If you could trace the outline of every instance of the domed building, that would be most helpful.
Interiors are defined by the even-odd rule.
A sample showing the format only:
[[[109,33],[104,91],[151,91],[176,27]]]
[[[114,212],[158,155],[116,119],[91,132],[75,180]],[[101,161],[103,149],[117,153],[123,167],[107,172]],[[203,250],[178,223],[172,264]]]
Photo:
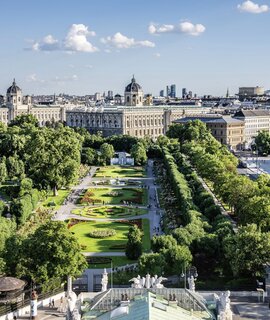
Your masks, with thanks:
[[[7,103],[19,105],[22,104],[22,91],[16,84],[15,79],[14,79],[12,84],[7,90]]]
[[[6,102],[3,96],[0,100],[0,122],[7,124],[11,121],[17,116],[24,114],[31,114],[35,116],[38,120],[40,125],[43,126],[48,122],[53,121],[65,121],[65,106],[52,104],[53,105],[36,105],[32,104],[32,99],[30,95],[23,96],[21,88],[17,85],[14,78],[12,85],[7,89],[6,96]]]
[[[143,106],[143,98],[144,94],[142,89],[141,87],[136,81],[133,74],[133,78],[131,79],[131,83],[126,86],[124,96],[125,94],[125,105],[128,106]]]

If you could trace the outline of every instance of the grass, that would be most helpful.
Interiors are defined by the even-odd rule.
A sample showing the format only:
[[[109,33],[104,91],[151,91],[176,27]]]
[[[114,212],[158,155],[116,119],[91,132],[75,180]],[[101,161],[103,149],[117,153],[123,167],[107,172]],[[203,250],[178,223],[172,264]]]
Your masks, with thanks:
[[[53,194],[47,197],[47,199],[40,204],[45,207],[50,207],[56,210],[61,206],[66,198],[70,192],[70,190],[66,189],[64,190],[58,190],[58,194],[57,196],[53,196]],[[53,203],[56,205],[50,205],[50,203],[53,204]]]
[[[89,192],[93,192],[94,194],[91,198],[94,202],[102,204],[122,204],[124,200],[125,201],[132,202],[138,204],[142,204],[146,205],[147,203],[147,191],[146,189],[134,188],[118,188],[120,189],[112,188],[92,188],[87,190]],[[118,191],[119,195],[113,195],[113,193],[117,193]]]
[[[146,214],[149,212],[145,209],[130,207],[112,206],[106,206],[94,207],[89,206],[82,208],[78,208],[72,211],[73,214],[75,214],[86,217],[101,218],[122,218],[140,215]]]
[[[127,238],[128,230],[130,226],[128,224],[113,222],[96,222],[90,221],[92,222],[81,222],[71,227],[70,230],[77,238],[81,246],[84,246],[82,251],[89,252],[108,252],[112,251],[111,247],[117,245],[125,245]],[[89,231],[95,229],[102,229],[105,228],[110,228],[116,230],[116,235],[108,238],[99,239],[91,238],[88,235]],[[124,251],[124,249],[118,249],[115,251]]]
[[[142,167],[132,167],[114,166],[107,166],[103,167],[100,167],[96,172],[94,176],[95,177],[106,177],[117,178],[136,177],[146,177],[146,173],[144,168]]]
[[[80,245],[83,246],[82,251],[87,252],[112,252],[113,256],[113,250],[118,252],[122,252],[126,249],[124,247],[127,241],[127,236],[130,224],[115,222],[100,222],[91,221],[87,222],[80,222],[72,226],[69,230],[75,235],[78,240]],[[95,229],[103,229],[106,228],[110,228],[116,230],[116,235],[106,238],[101,239],[91,238],[88,235],[89,231]],[[149,223],[148,219],[143,219],[142,222],[144,234],[142,241],[143,245],[143,251],[150,251],[150,236]],[[111,248],[114,247],[115,249]]]

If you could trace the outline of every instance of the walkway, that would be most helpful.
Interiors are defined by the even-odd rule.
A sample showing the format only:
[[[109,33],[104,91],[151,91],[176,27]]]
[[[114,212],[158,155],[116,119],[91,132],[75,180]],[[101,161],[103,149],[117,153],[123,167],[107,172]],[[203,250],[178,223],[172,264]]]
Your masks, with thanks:
[[[159,207],[159,203],[154,174],[154,165],[153,160],[148,160],[146,169],[147,173],[147,177],[129,177],[121,178],[121,180],[134,180],[142,182],[143,187],[148,190],[148,206],[118,204],[117,206],[121,206],[129,208],[139,208],[148,210],[148,213],[143,215],[139,215],[117,218],[103,218],[85,217],[71,213],[75,209],[79,207],[76,204],[82,192],[92,186],[95,188],[101,188],[114,187],[120,190],[121,186],[94,186],[92,181],[101,181],[105,178],[93,178],[93,177],[98,167],[92,167],[88,175],[82,179],[80,183],[72,188],[70,195],[66,199],[64,204],[60,207],[53,218],[55,220],[59,220],[63,221],[71,218],[88,221],[115,221],[141,219],[148,219],[150,223],[150,237],[162,234],[160,223],[160,218],[162,210]],[[85,252],[84,256],[125,256],[125,252]],[[137,188],[142,186],[127,186],[130,187]],[[116,206],[111,204],[104,204],[107,206]],[[95,205],[96,207],[100,205]]]
[[[209,193],[210,193],[213,198],[215,205],[219,206],[220,209],[222,214],[223,215],[230,221],[232,226],[235,233],[239,232],[238,231],[237,223],[233,220],[229,214],[225,209],[222,204],[217,198],[215,195],[208,186],[202,178],[197,174],[197,175],[203,186],[205,190]]]

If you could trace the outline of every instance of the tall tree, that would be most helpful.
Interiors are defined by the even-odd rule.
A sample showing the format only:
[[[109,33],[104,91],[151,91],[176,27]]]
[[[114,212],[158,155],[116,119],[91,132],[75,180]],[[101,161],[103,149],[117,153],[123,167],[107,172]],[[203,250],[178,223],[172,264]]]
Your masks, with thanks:
[[[114,148],[111,144],[107,143],[103,143],[100,148],[100,149],[101,158],[105,164],[108,164],[111,158],[113,158],[114,154],[115,153]]]
[[[262,233],[255,224],[251,224],[243,227],[240,227],[238,233],[231,237],[226,238],[225,244],[225,248],[226,256],[230,263],[234,275],[245,275],[250,274],[254,276],[264,274],[264,264],[270,261],[270,232]]]
[[[129,259],[133,260],[138,259],[142,252],[142,231],[135,225],[129,228],[128,237],[128,241],[126,247],[126,255]]]
[[[134,159],[135,163],[138,165],[142,165],[146,164],[147,160],[147,156],[146,151],[144,145],[140,142],[132,146],[131,151],[131,155]]]
[[[34,182],[34,184],[40,188],[46,188],[50,187],[56,196],[58,188],[65,187],[74,182],[77,176],[80,163],[80,155],[82,142],[79,134],[76,134],[73,129],[65,127],[61,127],[57,129],[43,128],[34,132],[31,140],[27,146],[25,158],[28,165],[27,168],[27,172]]]
[[[267,131],[263,130],[262,132],[261,130],[255,138],[255,144],[257,149],[259,153],[259,154],[264,155],[262,154],[268,155],[270,152],[270,133]]]
[[[80,253],[81,249],[79,244],[74,236],[69,231],[63,222],[50,221],[45,224],[41,225],[34,233],[23,239],[19,245],[18,257],[16,257],[17,266],[15,268],[17,276],[25,276],[38,283],[44,283],[48,282],[52,279],[61,278],[63,281],[68,275],[73,276],[80,275],[87,266],[84,256]]]

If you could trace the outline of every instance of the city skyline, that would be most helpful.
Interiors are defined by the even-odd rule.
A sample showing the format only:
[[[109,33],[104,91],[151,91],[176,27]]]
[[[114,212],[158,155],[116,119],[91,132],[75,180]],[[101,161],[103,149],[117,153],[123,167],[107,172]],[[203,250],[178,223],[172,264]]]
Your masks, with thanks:
[[[81,1],[77,3],[61,0],[56,2],[50,1],[38,4],[32,0],[25,2],[15,1],[2,4],[1,35],[2,39],[0,93],[4,94],[14,77],[25,94],[49,94],[62,92],[81,95],[112,90],[114,94],[118,93],[123,94],[124,88],[130,81],[133,72],[137,81],[142,85],[144,92],[156,95],[170,83],[176,84],[177,96],[181,96],[181,88],[188,88],[199,95],[208,94],[225,96],[227,87],[232,95],[242,86],[264,86],[266,90],[270,88],[268,57],[270,45],[265,43],[266,33],[269,26],[269,0],[253,1],[238,1],[230,0],[220,4],[213,0],[197,1],[149,1],[145,3],[141,0],[127,3],[121,0],[110,2],[104,1]]]

